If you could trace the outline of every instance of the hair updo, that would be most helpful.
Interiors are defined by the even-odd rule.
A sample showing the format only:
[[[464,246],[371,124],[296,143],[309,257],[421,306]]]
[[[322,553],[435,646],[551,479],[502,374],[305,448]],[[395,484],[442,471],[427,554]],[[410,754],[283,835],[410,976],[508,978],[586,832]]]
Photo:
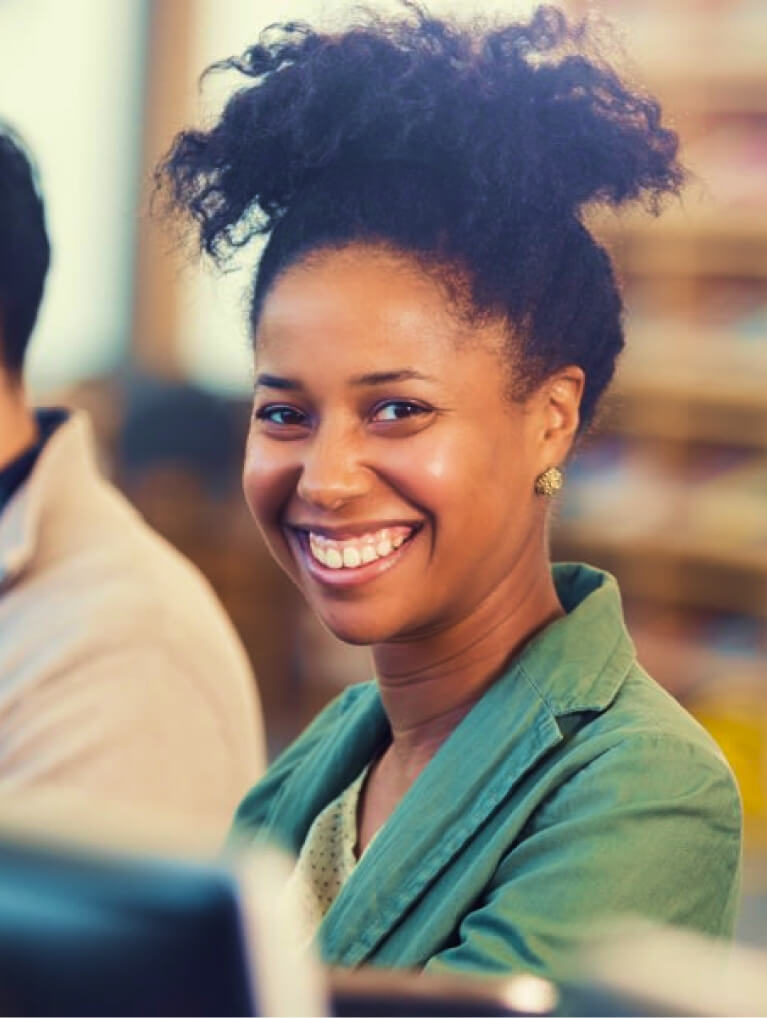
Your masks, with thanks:
[[[644,197],[655,212],[664,193],[679,191],[683,178],[676,134],[661,126],[658,102],[629,89],[610,68],[584,55],[586,26],[569,22],[557,8],[540,6],[529,21],[487,27],[432,18],[421,5],[404,0],[402,17],[389,20],[367,10],[341,34],[322,34],[297,21],[270,27],[244,55],[215,64],[213,69],[235,69],[251,81],[231,97],[211,130],[180,132],[157,174],[173,208],[186,212],[198,224],[201,247],[220,263],[257,234],[269,234],[252,290],[251,321],[255,329],[266,293],[282,271],[314,251],[366,241],[406,253],[464,283],[472,313],[508,320],[517,395],[567,363],[581,365],[586,375],[580,427],[588,425],[623,345],[622,302],[609,257],[581,222],[589,203],[619,204]]]

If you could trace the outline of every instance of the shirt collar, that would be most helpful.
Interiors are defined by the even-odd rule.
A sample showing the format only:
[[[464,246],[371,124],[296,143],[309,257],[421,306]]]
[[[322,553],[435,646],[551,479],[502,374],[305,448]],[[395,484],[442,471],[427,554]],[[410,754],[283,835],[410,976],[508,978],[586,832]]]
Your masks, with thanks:
[[[618,585],[611,575],[586,565],[560,564],[553,566],[554,583],[567,614],[545,628],[513,658],[504,674],[492,684],[437,752],[445,766],[426,769],[417,784],[428,784],[437,770],[434,786],[428,793],[432,801],[442,795],[440,784],[443,773],[460,774],[469,801],[488,790],[488,773],[498,780],[500,796],[536,756],[562,738],[557,718],[578,711],[603,711],[613,701],[635,658],[633,645],[624,626]],[[319,743],[283,785],[284,800],[301,803],[280,831],[286,841],[298,850],[314,816],[352,780],[389,738],[389,727],[377,687],[373,682],[358,689],[333,740]],[[476,751],[478,737],[484,747],[479,755]]]
[[[37,438],[9,463],[0,470],[0,513],[30,474],[39,455],[45,444],[56,429],[68,416],[67,412],[59,409],[42,409],[35,412],[37,427]]]
[[[602,711],[613,701],[634,659],[633,647],[624,627],[617,584],[611,576],[585,565],[555,565],[554,581],[566,615],[542,630],[510,663],[505,673],[490,687],[444,743],[410,789],[368,849],[323,920],[319,933],[324,959],[335,964],[355,965],[365,961],[425,888],[534,767],[539,760],[565,738],[560,716],[577,711]],[[352,708],[328,751],[337,759],[306,761],[288,780],[292,800],[301,804],[294,823],[295,846],[300,845],[311,818],[305,807],[305,791],[314,779],[317,788],[344,771],[343,762],[356,752],[355,765],[360,762],[360,744],[367,745],[369,761],[372,738],[379,736],[382,711],[378,695],[372,689]],[[347,782],[353,773],[346,769]]]
[[[555,587],[566,614],[548,626],[528,643],[515,662],[555,716],[587,710],[602,711],[612,702],[635,658],[635,649],[624,623],[620,593],[615,578],[608,573],[583,564],[561,563],[553,566]]]

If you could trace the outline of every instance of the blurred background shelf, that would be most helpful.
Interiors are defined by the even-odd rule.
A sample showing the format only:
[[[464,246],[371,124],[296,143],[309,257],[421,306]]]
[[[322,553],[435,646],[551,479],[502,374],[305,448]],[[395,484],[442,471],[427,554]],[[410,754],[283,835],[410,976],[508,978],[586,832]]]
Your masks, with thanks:
[[[662,218],[648,218],[645,212],[624,212],[613,222],[595,215],[595,229],[607,240],[642,240],[655,243],[661,238],[664,244],[674,240],[683,240],[689,242],[711,242],[736,240],[745,244],[752,242],[764,249],[767,245],[767,210],[758,208],[750,209],[741,207],[729,210],[705,205],[702,199],[690,207],[682,198],[682,205],[669,205],[663,212]]]
[[[702,567],[714,570],[726,570],[767,583],[767,546],[751,548],[727,548],[712,540],[698,540],[683,531],[645,536],[633,534],[623,535],[605,531],[604,525],[592,524],[560,526],[557,532],[557,544],[560,549],[567,547],[589,549],[596,553],[600,551],[621,558],[637,558],[646,562],[651,560],[680,565],[699,563]],[[767,603],[754,602],[751,607],[756,615],[767,614]]]
[[[608,537],[596,529],[560,528],[553,545],[556,559],[583,560],[597,563],[619,577],[626,601],[640,599],[663,605],[667,611],[693,606],[705,611],[742,612],[767,625],[767,566],[763,560],[758,567],[746,559],[739,561],[717,552],[709,556],[710,548],[703,553],[697,548],[675,544],[673,540],[637,539],[622,541]],[[638,645],[641,653],[643,643],[639,638]]]
[[[659,219],[622,217],[608,224],[601,218],[595,219],[595,232],[620,262],[625,272],[638,275],[682,277],[693,274],[709,277],[750,278],[762,281],[767,277],[767,217],[759,210],[755,215],[745,209],[726,213],[710,209],[681,210],[670,206]]]

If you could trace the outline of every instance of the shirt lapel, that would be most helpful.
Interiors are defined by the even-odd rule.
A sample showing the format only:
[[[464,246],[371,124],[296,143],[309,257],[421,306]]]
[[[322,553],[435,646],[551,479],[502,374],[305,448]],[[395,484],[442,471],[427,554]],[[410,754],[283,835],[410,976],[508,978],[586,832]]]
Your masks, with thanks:
[[[332,740],[324,740],[306,755],[284,783],[271,806],[262,831],[264,839],[276,836],[285,847],[298,855],[314,818],[353,781],[390,738],[390,729],[375,683],[370,683],[363,688],[334,733]]]
[[[332,964],[357,965],[366,959],[423,891],[536,761],[563,738],[556,720],[521,668],[514,667],[492,686],[443,745],[418,778],[369,847],[327,913],[318,934],[324,959]]]

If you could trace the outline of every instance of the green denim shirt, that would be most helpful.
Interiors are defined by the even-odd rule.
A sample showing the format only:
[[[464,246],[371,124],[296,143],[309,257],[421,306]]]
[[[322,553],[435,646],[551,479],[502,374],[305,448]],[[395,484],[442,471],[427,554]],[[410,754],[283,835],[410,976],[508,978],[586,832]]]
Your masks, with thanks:
[[[586,566],[565,564],[553,567],[557,591],[567,613],[533,638],[448,737],[397,807],[336,897],[317,934],[322,957],[328,964],[421,967],[436,971],[506,973],[524,970],[555,977],[593,922],[631,914],[720,936],[732,933],[739,892],[742,811],[735,781],[717,746],[701,727],[640,668],[623,622],[619,592],[613,577]],[[315,816],[347,786],[389,738],[389,726],[374,682],[347,688],[276,761],[243,801],[235,817],[235,836],[270,836],[297,854]]]

